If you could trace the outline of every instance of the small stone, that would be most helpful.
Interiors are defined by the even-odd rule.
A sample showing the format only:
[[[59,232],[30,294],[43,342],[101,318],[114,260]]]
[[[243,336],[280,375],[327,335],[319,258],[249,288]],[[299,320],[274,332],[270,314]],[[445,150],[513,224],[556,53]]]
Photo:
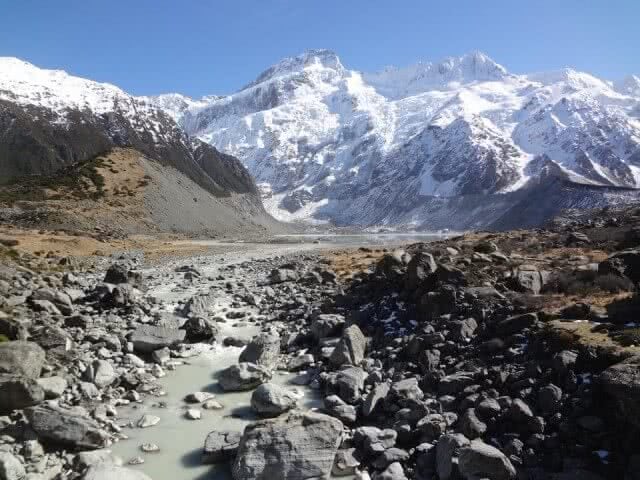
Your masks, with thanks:
[[[140,448],[143,452],[148,453],[155,453],[160,451],[160,449],[158,445],[153,443],[145,443],[140,446]]]
[[[202,407],[206,410],[220,410],[224,408],[224,406],[216,400],[215,399],[211,399],[204,402],[203,401]]]
[[[157,425],[160,421],[160,417],[148,414],[145,414],[138,420],[137,425],[140,428],[146,428]]]
[[[208,400],[215,398],[214,394],[207,392],[195,392],[188,394],[185,398],[185,402],[190,403],[202,403]]]
[[[185,417],[190,420],[200,420],[201,418],[201,411],[197,409],[195,409],[189,408],[191,409],[187,409],[185,413]]]

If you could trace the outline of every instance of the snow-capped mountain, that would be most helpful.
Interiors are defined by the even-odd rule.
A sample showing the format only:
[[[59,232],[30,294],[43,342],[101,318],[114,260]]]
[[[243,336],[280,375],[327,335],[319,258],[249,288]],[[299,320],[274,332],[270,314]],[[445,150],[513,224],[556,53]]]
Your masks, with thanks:
[[[339,224],[409,224],[427,227],[439,206],[475,196],[504,205],[509,193],[522,191],[551,173],[573,183],[601,188],[640,188],[640,95],[637,76],[614,84],[571,69],[527,75],[514,75],[482,53],[473,53],[436,63],[420,63],[404,68],[389,67],[378,73],[363,73],[346,68],[335,53],[325,50],[315,50],[282,61],[266,70],[248,85],[232,95],[194,100],[174,95],[146,99],[168,112],[189,133],[225,152],[240,158],[261,187],[268,210],[280,219],[330,220]]]
[[[165,111],[145,99],[131,96],[115,86],[72,76],[61,70],[45,70],[13,57],[0,57],[0,173],[0,184],[24,175],[53,173],[60,168],[89,158],[114,146],[130,146],[166,165],[173,166],[212,193],[223,196],[232,192],[253,194],[257,192],[254,184],[248,173],[236,159],[218,152],[210,146],[194,138],[189,137]],[[189,102],[189,107],[197,106],[197,102]]]

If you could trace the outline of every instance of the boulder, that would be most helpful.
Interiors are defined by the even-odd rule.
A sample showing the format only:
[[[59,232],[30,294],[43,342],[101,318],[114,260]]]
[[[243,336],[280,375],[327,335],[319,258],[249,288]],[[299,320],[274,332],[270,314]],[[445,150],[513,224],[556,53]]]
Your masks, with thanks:
[[[44,404],[26,409],[25,412],[31,427],[36,433],[40,439],[76,448],[97,449],[105,447],[108,441],[108,434],[92,419],[87,416],[86,412],[76,409],[67,409],[54,405],[48,405]]]
[[[525,314],[513,316],[499,322],[496,328],[498,335],[503,338],[520,332],[524,329],[532,327],[538,320],[538,317],[536,313],[527,313]]]
[[[340,398],[347,403],[352,404],[358,401],[360,398],[361,391],[363,390],[367,374],[362,368],[356,367],[347,367],[337,373],[335,384],[338,390]]]
[[[95,384],[99,388],[104,388],[114,383],[118,377],[118,376],[110,362],[103,360],[94,360],[85,372],[87,379]]]
[[[640,283],[640,250],[628,250],[613,254],[609,258],[598,265],[598,275],[606,275],[625,276],[628,278],[635,284]]]
[[[135,470],[115,465],[100,465],[98,466],[90,467],[81,479],[86,480],[151,480],[151,478],[139,470]]]
[[[65,293],[61,291],[50,288],[42,288],[33,292],[29,299],[30,302],[43,301],[47,301],[54,305],[63,315],[70,315],[73,311],[73,306],[71,298]]]
[[[551,414],[556,412],[561,408],[562,392],[561,388],[553,384],[549,384],[541,388],[538,393],[538,405],[541,411],[546,414]]]
[[[269,368],[274,368],[278,362],[280,351],[280,337],[276,334],[263,333],[253,338],[252,340],[241,353],[239,358],[239,362],[246,362],[251,363]]]
[[[303,414],[290,414],[287,418],[261,421],[247,426],[242,436],[233,469],[233,480],[299,480],[329,476],[334,462],[335,455],[342,438],[343,426],[339,420],[323,414],[310,412]]]
[[[12,375],[19,375],[34,379],[39,377],[45,361],[45,352],[37,343],[22,341],[0,342],[0,373],[4,373]]]
[[[298,280],[299,277],[295,270],[281,268],[272,270],[269,276],[269,283],[276,284],[294,281]]]
[[[26,473],[24,466],[14,455],[8,452],[0,451],[0,479],[5,480],[22,480]]]
[[[221,387],[226,391],[239,391],[250,390],[267,381],[271,378],[271,374],[269,370],[262,366],[246,362],[242,362],[231,366],[221,372],[218,378]]]
[[[320,340],[320,339],[339,335],[344,325],[345,321],[344,316],[337,314],[318,314],[313,320],[310,328],[313,336],[316,340]]]
[[[205,441],[202,458],[203,464],[214,464],[224,462],[229,460],[236,456],[242,434],[240,432],[224,431],[214,431],[209,433]]]
[[[115,285],[120,284],[130,284],[138,288],[142,287],[143,281],[141,272],[130,270],[126,265],[120,264],[113,264],[108,268],[103,281],[106,283]]]
[[[367,339],[357,325],[352,325],[345,329],[341,338],[332,353],[330,359],[331,364],[337,367],[344,365],[357,365],[363,360],[366,348]]]
[[[610,395],[615,401],[620,416],[640,429],[640,356],[635,356],[627,359],[608,368],[600,374],[599,381],[604,392]]]
[[[493,480],[509,480],[515,478],[516,474],[516,470],[507,457],[497,449],[478,440],[476,440],[466,447],[460,449],[459,458],[459,470],[464,479],[470,480],[474,480],[482,478],[487,478]]]
[[[209,293],[201,295],[196,295],[190,298],[187,302],[183,310],[183,314],[189,316],[206,318],[209,314],[210,309],[215,301],[215,297],[213,291],[210,291]]]
[[[515,289],[524,293],[539,294],[544,286],[547,282],[549,275],[547,271],[539,271],[538,268],[532,265],[521,265],[514,270],[512,275],[513,283],[512,285]]]
[[[39,404],[45,399],[45,393],[41,386],[34,379],[22,376],[0,374],[0,412],[9,412],[16,409],[21,409]]]
[[[367,396],[364,401],[362,405],[362,413],[365,417],[371,415],[375,411],[376,407],[384,401],[388,394],[390,389],[390,385],[385,382],[376,385]]]
[[[447,480],[455,476],[454,472],[457,470],[457,458],[459,449],[470,444],[470,441],[463,434],[444,434],[438,440],[436,451],[436,469],[439,480]]]
[[[373,475],[372,480],[407,480],[404,470],[400,462],[394,462],[389,465],[385,470],[381,472],[377,472]]]
[[[43,390],[45,395],[45,399],[54,399],[59,397],[63,394],[66,389],[68,385],[67,381],[63,377],[57,376],[50,377],[42,377],[36,380]]]
[[[74,466],[79,470],[84,470],[91,467],[95,467],[103,465],[107,465],[122,466],[122,459],[114,454],[111,450],[105,449],[100,450],[84,451],[77,454],[74,459]]]
[[[277,416],[295,407],[297,403],[299,396],[283,387],[272,383],[264,383],[256,388],[251,397],[251,407],[259,414],[265,416]]]
[[[150,353],[156,350],[166,347],[171,347],[184,341],[186,334],[185,330],[181,330],[163,327],[148,325],[141,325],[131,335],[130,340],[133,344],[136,351],[143,353]]]
[[[407,290],[414,290],[423,284],[431,274],[435,272],[438,267],[432,254],[425,252],[419,252],[412,257],[407,266],[407,272],[405,278]]]

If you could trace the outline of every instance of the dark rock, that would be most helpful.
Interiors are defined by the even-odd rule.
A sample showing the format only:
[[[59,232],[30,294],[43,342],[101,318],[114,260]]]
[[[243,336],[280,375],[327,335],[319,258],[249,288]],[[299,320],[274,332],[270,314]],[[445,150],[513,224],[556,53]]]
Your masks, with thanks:
[[[468,480],[474,480],[483,478],[487,478],[493,480],[509,480],[515,478],[516,471],[509,459],[501,452],[495,448],[480,441],[473,441],[470,445],[460,449],[459,460],[459,470],[463,477]]]
[[[238,449],[241,436],[241,432],[227,431],[214,431],[209,433],[205,441],[202,457],[202,463],[207,464],[213,464],[225,462],[235,457]]]
[[[25,410],[30,425],[40,439],[77,448],[94,449],[106,447],[109,435],[93,420],[78,410],[65,409],[57,406],[44,404],[39,406],[31,407]]]
[[[274,368],[278,362],[280,351],[280,337],[275,334],[262,333],[253,338],[244,350],[240,353],[239,361],[252,363],[263,366],[267,368]]]
[[[341,440],[343,427],[340,421],[329,416],[310,412],[305,414],[292,414],[285,418],[257,422],[246,427],[241,439],[233,470],[234,480],[278,479],[287,480],[299,480],[317,477],[329,477],[336,453]]]

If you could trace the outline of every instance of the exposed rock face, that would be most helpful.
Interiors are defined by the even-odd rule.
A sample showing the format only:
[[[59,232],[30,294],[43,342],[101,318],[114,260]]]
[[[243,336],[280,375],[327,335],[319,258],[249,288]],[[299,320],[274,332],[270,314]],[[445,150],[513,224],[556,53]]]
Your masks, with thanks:
[[[284,419],[268,420],[249,425],[244,431],[233,468],[233,476],[235,480],[265,480],[269,479],[298,480],[329,476],[342,435],[342,423],[335,418],[316,413],[308,413],[301,415],[293,414]]]
[[[43,405],[29,408],[25,412],[31,427],[41,439],[77,448],[96,449],[105,447],[109,436],[102,430],[96,422],[79,411],[66,409],[52,405]]]
[[[226,391],[237,391],[250,390],[265,382],[271,378],[271,374],[269,370],[264,367],[251,363],[243,362],[231,366],[221,372],[218,378],[221,387]]]

